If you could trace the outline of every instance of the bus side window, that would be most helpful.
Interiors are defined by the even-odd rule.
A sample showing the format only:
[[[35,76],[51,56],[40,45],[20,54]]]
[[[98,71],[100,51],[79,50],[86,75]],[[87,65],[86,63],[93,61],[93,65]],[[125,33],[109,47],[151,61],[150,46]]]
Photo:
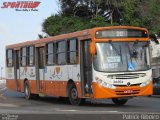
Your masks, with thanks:
[[[58,46],[57,51],[57,62],[59,65],[63,65],[66,64],[66,41],[59,41],[61,42],[57,42],[57,48]]]
[[[34,49],[35,51],[34,46],[30,46],[29,49],[29,63],[28,61],[29,65],[29,66],[33,66],[35,64],[34,59],[35,61],[34,57],[35,55],[34,54]]]
[[[46,53],[47,51],[46,56],[46,61],[47,65],[53,65],[55,62],[55,56],[54,47],[54,43],[49,43],[48,42],[47,47]]]
[[[27,66],[27,47],[23,47],[21,50],[21,66]]]
[[[76,39],[72,39],[68,41],[68,63],[71,64],[76,64],[78,60],[77,61],[78,57],[78,41]]]
[[[7,60],[7,65],[8,67],[12,67],[13,65],[13,50],[7,50],[7,56],[6,54]]]

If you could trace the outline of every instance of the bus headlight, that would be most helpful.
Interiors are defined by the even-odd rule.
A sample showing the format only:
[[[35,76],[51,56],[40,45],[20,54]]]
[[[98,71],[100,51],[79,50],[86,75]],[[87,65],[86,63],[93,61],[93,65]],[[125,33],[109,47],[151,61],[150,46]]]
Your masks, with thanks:
[[[96,80],[97,82],[98,83],[102,86],[108,88],[113,89],[117,88],[113,85],[111,84],[109,84],[100,79]]]
[[[144,87],[148,85],[150,82],[150,80],[146,80],[148,81],[141,83],[140,87]]]

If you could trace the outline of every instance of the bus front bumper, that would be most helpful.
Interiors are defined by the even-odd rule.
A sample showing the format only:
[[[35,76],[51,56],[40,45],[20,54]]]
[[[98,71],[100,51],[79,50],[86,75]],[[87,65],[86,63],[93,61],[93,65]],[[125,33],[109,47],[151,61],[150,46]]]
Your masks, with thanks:
[[[121,98],[126,97],[124,98],[129,97],[143,96],[147,96],[152,95],[153,91],[152,82],[152,80],[148,85],[144,87],[136,86],[132,86],[120,87],[116,87],[116,89],[112,89],[106,88],[102,86],[95,82],[92,83],[93,93],[93,98],[101,98],[99,99],[106,98]]]

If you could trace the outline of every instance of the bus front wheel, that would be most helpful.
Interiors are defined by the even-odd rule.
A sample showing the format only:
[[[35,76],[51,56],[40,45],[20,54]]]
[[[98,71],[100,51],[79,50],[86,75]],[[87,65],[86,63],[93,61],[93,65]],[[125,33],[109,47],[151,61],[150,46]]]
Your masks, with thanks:
[[[124,99],[114,98],[112,99],[113,103],[115,103],[117,105],[124,105],[128,100],[129,99]]]
[[[69,100],[72,105],[80,105],[85,102],[85,99],[81,98],[78,98],[78,92],[75,85],[74,84],[70,84],[68,87],[68,92]]]

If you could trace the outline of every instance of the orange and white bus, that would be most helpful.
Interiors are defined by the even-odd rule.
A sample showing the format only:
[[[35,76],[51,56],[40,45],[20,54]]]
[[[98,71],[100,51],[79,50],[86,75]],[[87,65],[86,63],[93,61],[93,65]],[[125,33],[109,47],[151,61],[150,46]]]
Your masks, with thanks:
[[[21,92],[24,92],[26,99],[30,99],[35,96],[49,96],[68,97],[72,105],[79,105],[87,98],[99,99],[108,98],[112,99],[113,102],[120,105],[125,104],[129,98],[140,96],[147,96],[152,94],[152,79],[151,62],[149,38],[147,29],[138,27],[128,26],[113,26],[109,27],[101,27],[65,34],[55,36],[11,45],[6,46],[6,82],[7,88]]]

